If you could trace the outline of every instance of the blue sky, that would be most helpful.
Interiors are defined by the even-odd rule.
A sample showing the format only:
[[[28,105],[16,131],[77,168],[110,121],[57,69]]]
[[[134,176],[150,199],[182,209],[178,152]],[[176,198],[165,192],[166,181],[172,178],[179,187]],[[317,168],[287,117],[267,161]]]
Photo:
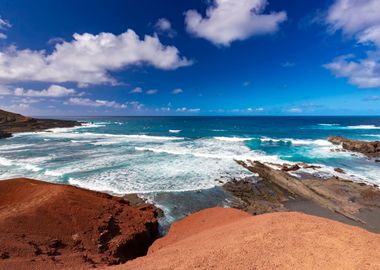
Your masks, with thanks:
[[[13,0],[1,0],[0,5],[0,108],[31,115],[206,115],[348,115],[358,114],[380,115],[380,2],[376,0],[238,0],[181,1],[169,0],[110,1],[98,0],[85,1]]]

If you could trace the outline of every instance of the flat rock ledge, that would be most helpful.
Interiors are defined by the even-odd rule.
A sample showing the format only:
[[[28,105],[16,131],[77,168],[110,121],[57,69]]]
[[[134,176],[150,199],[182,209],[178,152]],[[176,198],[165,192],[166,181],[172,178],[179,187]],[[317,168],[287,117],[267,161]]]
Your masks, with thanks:
[[[343,137],[337,136],[330,136],[327,140],[336,145],[341,145],[343,149],[347,150],[348,151],[357,152],[365,155],[372,158],[375,157],[380,157],[380,141],[369,142],[365,141],[351,140]]]
[[[85,269],[110,265],[119,264],[146,254],[149,247],[158,236],[158,225],[156,208],[151,205],[142,203],[135,207],[123,198],[111,196],[107,194],[91,191],[71,186],[54,184],[28,179],[0,180],[0,269],[22,269]]]
[[[364,183],[358,183],[335,176],[325,179],[318,178],[312,175],[303,175],[302,179],[296,177],[292,175],[286,170],[281,169],[281,166],[277,169],[272,166],[255,161],[246,160],[248,161],[237,161],[237,163],[254,173],[259,175],[258,181],[237,180],[228,182],[224,185],[224,189],[241,200],[241,203],[233,206],[254,215],[276,212],[290,211],[294,210],[326,217],[338,220],[352,225],[356,225],[367,229],[371,231],[380,232],[380,189],[376,186],[368,185]]]

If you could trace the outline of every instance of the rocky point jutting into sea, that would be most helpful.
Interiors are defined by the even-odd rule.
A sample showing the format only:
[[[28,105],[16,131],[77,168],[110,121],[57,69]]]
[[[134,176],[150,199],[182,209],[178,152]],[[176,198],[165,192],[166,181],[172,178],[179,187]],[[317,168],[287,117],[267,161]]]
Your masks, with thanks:
[[[43,119],[39,119],[28,117],[22,115],[9,112],[0,109],[0,138],[7,138],[12,136],[12,133],[29,132],[35,132],[55,128],[66,128],[73,127],[82,125],[76,121],[63,120]]]

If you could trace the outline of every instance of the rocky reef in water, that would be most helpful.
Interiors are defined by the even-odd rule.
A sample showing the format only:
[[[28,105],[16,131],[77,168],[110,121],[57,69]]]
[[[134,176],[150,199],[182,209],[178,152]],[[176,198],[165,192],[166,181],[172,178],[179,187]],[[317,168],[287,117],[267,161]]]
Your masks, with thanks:
[[[380,157],[380,141],[376,141],[372,142],[365,141],[351,140],[343,137],[337,136],[330,136],[327,140],[336,145],[341,145],[343,149],[350,151],[357,152],[365,155],[369,157]]]
[[[9,112],[0,109],[0,139],[5,138],[11,137],[11,133],[28,132],[35,132],[53,128],[68,128],[78,126],[82,124],[76,121],[65,120],[43,119],[39,119],[28,117],[22,115]]]
[[[157,209],[152,205],[141,203],[136,207],[123,198],[66,185],[53,184],[29,179],[0,180],[0,269],[29,269],[85,269],[123,263],[127,261],[146,254],[149,247],[158,236]]]

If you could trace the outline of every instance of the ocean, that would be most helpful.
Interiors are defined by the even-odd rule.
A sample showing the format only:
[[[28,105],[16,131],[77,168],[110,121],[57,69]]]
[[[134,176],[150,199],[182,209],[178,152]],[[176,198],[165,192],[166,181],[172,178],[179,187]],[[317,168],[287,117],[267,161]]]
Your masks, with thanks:
[[[348,172],[344,177],[380,185],[380,164],[361,155],[348,152],[339,152],[339,146],[334,146],[326,140],[329,135],[338,135],[350,138],[371,141],[380,139],[380,117],[81,117],[72,119],[85,122],[84,127],[54,129],[42,132],[16,134],[13,138],[0,140],[0,178],[28,177],[56,183],[65,183],[93,190],[103,191],[119,195],[131,193],[137,193],[162,207],[166,214],[166,222],[170,222],[198,209],[209,206],[226,204],[231,199],[218,188],[224,182],[234,178],[244,178],[253,175],[235,163],[235,159],[247,159],[278,163],[306,162],[323,166],[318,172],[321,176],[335,173],[333,169],[338,167]]]

